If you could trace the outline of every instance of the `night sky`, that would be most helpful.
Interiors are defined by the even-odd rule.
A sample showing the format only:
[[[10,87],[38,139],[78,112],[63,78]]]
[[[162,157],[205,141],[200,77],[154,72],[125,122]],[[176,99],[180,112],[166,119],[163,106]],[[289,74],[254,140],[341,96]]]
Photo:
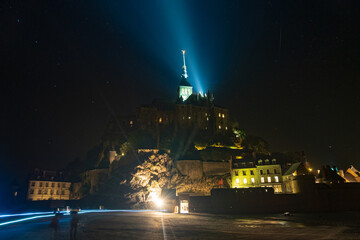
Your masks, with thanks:
[[[1,111],[0,154],[2,179],[24,174],[36,167],[48,169],[62,168],[77,157],[83,158],[88,150],[100,142],[106,123],[113,113],[134,114],[137,106],[151,102],[153,98],[175,98],[182,64],[181,49],[186,49],[189,78],[196,91],[212,90],[218,104],[230,108],[232,114],[246,132],[263,137],[269,142],[272,151],[305,151],[309,161],[316,166],[333,162],[343,169],[351,163],[360,168],[359,86],[360,76],[360,1],[188,1],[142,1],[94,0],[32,1],[6,0],[0,2],[0,29]]]

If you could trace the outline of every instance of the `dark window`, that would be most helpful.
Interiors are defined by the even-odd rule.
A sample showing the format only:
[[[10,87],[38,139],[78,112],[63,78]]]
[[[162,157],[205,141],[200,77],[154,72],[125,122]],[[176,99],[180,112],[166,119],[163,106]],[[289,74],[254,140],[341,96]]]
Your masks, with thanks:
[[[46,183],[46,187],[49,187],[49,183],[47,181]]]
[[[41,190],[38,190],[38,194],[41,194],[42,193]]]
[[[57,186],[60,187],[60,183],[58,183]]]
[[[235,176],[238,176],[238,171],[235,171]]]
[[[62,190],[61,193],[63,196],[65,194],[64,190]]]
[[[268,168],[267,170],[267,174],[270,174],[270,170]]]
[[[42,181],[41,183],[40,181],[39,186],[42,187],[43,185]]]
[[[254,174],[253,170],[250,170],[250,174],[253,175],[254,175]]]
[[[51,186],[54,187],[55,185],[53,182]]]
[[[34,189],[30,189],[30,194],[33,194],[34,193]]]
[[[263,170],[260,170],[260,174],[263,175]]]
[[[246,171],[243,171],[243,175],[246,176]]]
[[[274,168],[274,173],[277,174],[277,170],[275,169]]]
[[[31,186],[35,186],[35,182],[33,182],[32,181]]]

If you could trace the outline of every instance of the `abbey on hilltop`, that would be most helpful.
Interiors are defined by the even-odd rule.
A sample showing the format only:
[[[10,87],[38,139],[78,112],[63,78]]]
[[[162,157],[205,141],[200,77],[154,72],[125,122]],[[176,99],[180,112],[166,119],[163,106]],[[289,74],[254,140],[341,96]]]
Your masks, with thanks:
[[[231,130],[231,124],[229,116],[229,109],[215,105],[213,96],[208,90],[206,94],[198,93],[193,92],[193,86],[189,83],[185,61],[185,50],[182,50],[183,60],[183,73],[180,78],[180,82],[177,91],[177,99],[174,101],[154,100],[151,105],[143,106],[139,107],[136,121],[142,129],[152,128],[160,126],[170,126],[172,125],[177,129],[194,127],[203,130],[207,130],[216,133],[224,132]]]

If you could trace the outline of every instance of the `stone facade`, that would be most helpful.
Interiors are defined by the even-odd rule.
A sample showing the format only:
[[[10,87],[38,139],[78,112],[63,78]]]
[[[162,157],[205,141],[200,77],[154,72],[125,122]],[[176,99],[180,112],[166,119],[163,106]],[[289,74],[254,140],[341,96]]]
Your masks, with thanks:
[[[277,164],[276,159],[259,159],[256,161],[248,159],[239,159],[241,160],[232,162],[231,175],[231,180],[232,188],[238,188],[261,187],[272,187],[275,193],[280,193],[284,191],[282,185],[283,181],[282,177],[281,166]]]
[[[31,180],[29,181],[27,199],[32,201],[49,200],[69,200],[70,198],[70,191],[71,183],[69,182],[51,181]]]
[[[71,182],[67,180],[67,177],[65,173],[60,171],[55,171],[35,169],[31,174],[29,182],[27,195],[27,199],[31,201],[52,200],[70,200],[70,192]]]

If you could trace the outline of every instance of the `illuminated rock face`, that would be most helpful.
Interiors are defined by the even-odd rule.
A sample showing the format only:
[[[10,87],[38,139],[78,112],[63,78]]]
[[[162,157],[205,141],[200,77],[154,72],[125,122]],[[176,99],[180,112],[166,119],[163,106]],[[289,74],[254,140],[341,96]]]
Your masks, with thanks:
[[[229,175],[226,170],[224,175],[222,171],[216,175],[206,176],[203,172],[202,162],[198,161],[188,160],[183,161],[179,164],[174,165],[173,161],[168,154],[156,154],[152,155],[140,165],[135,168],[135,172],[131,174],[132,176],[129,182],[125,181],[121,184],[128,184],[133,191],[125,195],[134,205],[134,207],[147,206],[147,207],[151,206],[155,196],[160,196],[162,189],[176,189],[176,194],[183,193],[194,195],[209,196],[212,189],[218,187],[220,182],[225,182]],[[200,168],[200,172],[196,169],[190,170],[190,168]],[[209,169],[208,165],[205,169]]]

